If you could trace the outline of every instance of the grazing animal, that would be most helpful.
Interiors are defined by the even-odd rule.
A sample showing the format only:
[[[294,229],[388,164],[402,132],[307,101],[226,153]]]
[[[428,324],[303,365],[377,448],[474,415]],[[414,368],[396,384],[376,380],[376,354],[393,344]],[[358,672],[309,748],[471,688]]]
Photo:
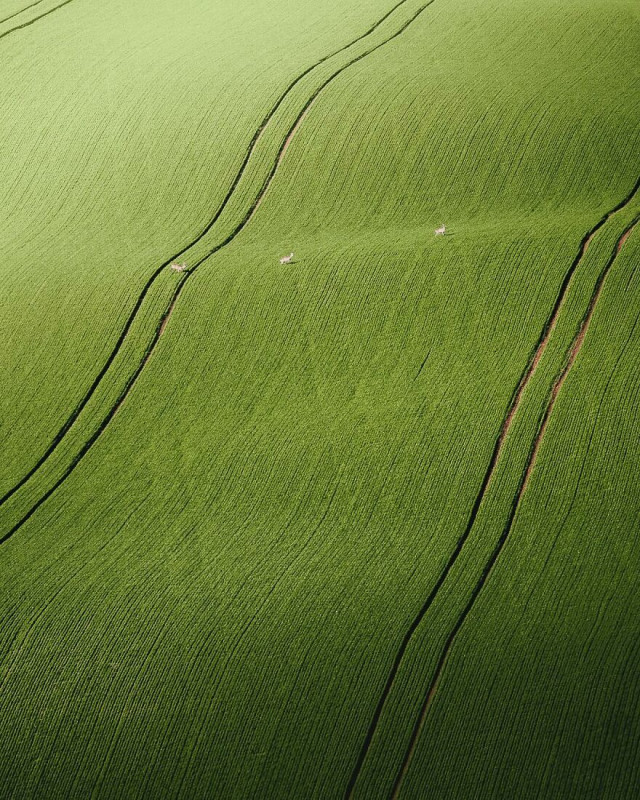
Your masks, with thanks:
[[[292,251],[289,256],[285,256],[281,258],[280,259],[280,264],[286,264],[291,263],[294,257],[294,253]]]
[[[185,263],[179,264],[175,262],[171,264],[171,269],[172,269],[179,272],[185,271],[187,267]]]
[[[442,225],[442,226],[436,229],[435,231],[435,235],[445,235],[445,225]]]

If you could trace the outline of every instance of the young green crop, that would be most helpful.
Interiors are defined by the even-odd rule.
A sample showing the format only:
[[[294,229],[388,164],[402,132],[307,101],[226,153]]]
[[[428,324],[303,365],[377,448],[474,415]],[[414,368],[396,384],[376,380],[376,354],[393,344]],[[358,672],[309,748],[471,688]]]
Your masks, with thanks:
[[[181,3],[113,0],[98,4],[77,0],[45,18],[0,40],[0,93],[3,119],[0,170],[5,188],[0,233],[3,246],[0,333],[3,343],[0,382],[4,458],[0,460],[0,497],[36,463],[85,394],[108,357],[148,277],[203,230],[215,212],[239,168],[254,131],[286,84],[309,65],[360,35],[389,9],[379,0],[337,13],[339,5],[265,4],[249,9],[232,2],[207,3],[197,0]]]
[[[121,404],[73,471],[0,549],[0,782],[10,798],[343,798],[362,752],[352,796],[387,799],[405,762],[398,797],[633,797],[637,735],[633,583],[637,521],[637,325],[637,229],[611,263],[584,339],[558,396],[503,548],[453,642],[410,759],[406,759],[417,717],[443,651],[504,529],[545,408],[613,247],[639,210],[633,195],[640,145],[633,54],[639,42],[632,3],[434,1],[398,36],[345,69],[317,95],[283,153],[281,143],[319,83],[305,79],[257,150],[220,226],[228,232],[273,169],[268,188],[249,222],[187,280],[151,356]],[[107,181],[104,196],[142,170],[101,244],[124,237],[140,256],[130,288],[117,263],[87,258],[98,244],[84,243],[66,270],[62,232],[54,236],[49,280],[45,261],[21,274],[6,267],[12,315],[48,309],[56,326],[21,334],[14,369],[28,364],[23,402],[38,421],[18,458],[14,444],[5,480],[19,478],[96,374],[147,276],[201,229],[228,188],[264,113],[299,70],[365,32],[392,7],[316,9],[306,0],[279,9],[260,3],[214,11],[193,1],[192,18],[164,3],[152,14],[134,5],[130,29],[143,40],[135,85],[148,68],[167,78],[164,48],[172,30],[200,46],[172,62],[181,78],[134,92],[112,124],[131,124],[134,111],[145,117],[153,162],[181,170],[158,121],[180,102],[190,120],[182,147],[197,185],[175,205],[168,185],[121,144],[122,163],[89,159],[79,186],[92,232],[105,207],[90,179]],[[370,742],[365,740],[403,640],[464,535],[515,391],[575,262],[575,271],[548,342],[518,406],[465,545],[410,640]],[[128,6],[88,8],[77,0],[63,13],[87,15],[72,40],[84,50],[102,28],[114,62],[132,63],[117,22]],[[29,311],[33,282],[46,280],[96,304],[74,323],[45,293]],[[115,378],[96,394],[96,408],[113,408],[113,387],[141,355],[152,313],[136,327]],[[223,123],[192,121],[209,80]],[[51,373],[57,325],[70,329],[64,370]],[[30,211],[15,198],[15,242],[26,241]],[[216,14],[226,47],[209,54],[208,13]],[[32,190],[45,214],[55,213],[54,190],[44,181]],[[630,201],[601,227],[577,263],[587,232],[626,197]],[[56,178],[58,188],[79,177],[68,150]],[[89,88],[80,98],[76,131],[88,128]],[[387,19],[407,22],[422,4],[409,2]],[[70,83],[71,56],[52,70],[53,80]],[[41,388],[50,393],[50,413],[31,399]],[[231,96],[254,75],[244,106]],[[281,41],[268,41],[277,20],[287,27]],[[81,422],[80,441],[100,414]],[[316,49],[292,36],[306,30]],[[27,359],[28,341],[43,357]],[[86,75],[99,79],[98,58]],[[317,15],[305,28],[303,11]]]

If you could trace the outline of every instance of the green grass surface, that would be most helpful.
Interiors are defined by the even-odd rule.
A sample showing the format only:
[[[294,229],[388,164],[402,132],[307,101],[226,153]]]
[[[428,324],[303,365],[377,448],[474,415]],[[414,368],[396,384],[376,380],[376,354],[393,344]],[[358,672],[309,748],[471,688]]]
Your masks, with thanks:
[[[2,217],[0,492],[11,494],[0,508],[0,796],[10,798],[634,798],[639,783],[638,590],[640,516],[638,415],[640,192],[633,190],[640,173],[639,14],[631,0],[585,2],[444,0],[349,6],[332,3],[73,2],[20,30],[11,25],[44,12],[37,5],[0,25],[0,90],[6,213]],[[178,254],[193,271],[184,276],[162,267]],[[0,21],[20,7],[0,2]]]

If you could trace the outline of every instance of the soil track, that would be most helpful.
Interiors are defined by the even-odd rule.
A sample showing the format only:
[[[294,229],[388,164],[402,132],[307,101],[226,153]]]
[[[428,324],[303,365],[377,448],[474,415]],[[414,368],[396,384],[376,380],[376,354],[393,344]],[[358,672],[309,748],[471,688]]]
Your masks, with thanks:
[[[517,385],[500,428],[488,466],[475,499],[467,524],[448,561],[429,594],[403,637],[365,737],[363,744],[346,789],[345,800],[350,800],[399,669],[412,637],[428,611],[458,558],[470,534],[498,462],[503,445],[520,404],[525,390],[535,372],[555,327],[573,277],[593,238],[612,216],[625,208],[634,198],[640,189],[640,177],[624,199],[608,212],[586,233],[581,242],[577,254],[565,275],[555,302],[542,330],[538,342],[529,358]],[[423,710],[425,714],[451,645],[446,645],[443,660],[436,670],[436,676],[429,690]],[[605,271],[610,267],[631,229],[627,229],[617,244],[615,251]],[[471,603],[461,619],[461,625],[475,599],[474,593]],[[410,760],[415,743],[412,738],[408,760]],[[496,556],[504,543],[501,538]],[[403,764],[401,776],[407,771]],[[459,628],[455,627],[451,641]],[[481,587],[486,579],[485,575],[481,580]],[[397,795],[397,786],[393,796]],[[419,730],[415,735],[416,740]]]
[[[0,25],[22,14],[31,8],[42,3],[45,0],[36,0],[36,1],[25,7],[17,11],[5,18],[0,20]]]
[[[292,139],[311,106],[323,90],[345,70],[402,34],[421,13],[436,0],[429,0],[393,34],[349,61],[334,72],[315,91],[304,105],[279,148],[275,161],[257,196],[243,219],[224,240],[213,247],[192,266],[186,270],[158,324],[156,331],[142,359],[115,404],[109,411],[98,428],[88,440],[61,477],[0,540],[0,545],[12,537],[35,512],[68,477],[93,445],[122,405],[153,352],[186,282],[200,265],[231,242],[244,228],[253,216],[269,188],[286,151]],[[201,240],[213,226],[226,206],[241,178],[263,130],[294,86],[314,68],[368,36],[397,9],[408,0],[402,0],[364,34],[330,55],[324,57],[296,78],[288,87],[255,133],[244,161],[222,204],[213,218],[195,239],[184,248],[161,265],[148,280],[139,296],[114,349],[86,395],[35,466],[13,487],[0,500],[0,506],[25,484],[49,458],[77,419],[105,376],[124,343],[128,333],[146,296],[160,273],[181,257],[195,244]]]
[[[554,382],[519,484],[505,528],[471,595],[470,599],[449,635],[437,666],[414,728],[409,746],[394,785],[391,800],[396,800],[401,786],[410,764],[431,703],[435,695],[444,669],[455,640],[482,589],[486,583],[502,551],[511,531],[520,503],[528,485],[549,420],[557,398],[568,375],[581,349],[606,279],[614,262],[638,221],[636,217],[619,238],[607,263],[602,271],[594,288],[587,311],[572,341],[565,364]]]
[[[72,2],[72,0],[66,0],[57,6],[30,20],[21,24],[17,25],[5,32],[0,34],[0,40],[12,33],[30,26],[39,20],[49,15]],[[38,2],[32,4],[1,21],[4,22],[22,13],[32,7],[39,4],[42,0],[38,0]]]

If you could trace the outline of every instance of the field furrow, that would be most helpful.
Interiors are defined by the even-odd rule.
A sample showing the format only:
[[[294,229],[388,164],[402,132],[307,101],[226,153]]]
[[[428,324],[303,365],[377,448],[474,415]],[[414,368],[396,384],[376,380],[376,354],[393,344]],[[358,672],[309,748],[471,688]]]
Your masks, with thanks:
[[[580,322],[570,342],[562,341],[577,312],[571,308],[566,325],[562,325],[552,349],[564,350],[564,361],[554,379],[538,417],[537,428],[529,446],[522,444],[522,432],[518,431],[517,453],[528,453],[503,529],[460,613],[445,641],[416,718],[406,750],[391,790],[391,796],[397,797],[451,649],[461,628],[486,582],[507,540],[524,491],[526,487],[557,396],[579,352],[605,280],[627,238],[637,223],[640,180],[624,199],[602,217],[583,237],[577,254],[564,277],[557,297],[514,391],[501,426],[486,470],[464,531],[444,568],[403,638],[371,722],[348,786],[346,797],[352,796],[365,760],[406,652],[414,635],[433,605],[445,582],[456,565],[465,545],[474,531],[477,518],[499,463],[501,453],[524,398],[527,403],[526,413],[528,417],[536,406],[535,398],[527,390],[536,373],[539,364],[543,361],[543,370],[548,372],[546,352],[573,284],[574,274],[580,270],[590,244],[608,221],[625,211],[635,215],[615,241],[610,254],[601,269]],[[495,519],[497,501],[492,498],[494,506],[492,513]],[[537,383],[542,386],[547,382],[544,378]],[[505,477],[501,475],[501,484],[506,485]],[[483,545],[491,540],[485,535]],[[454,582],[460,579],[454,574]]]
[[[112,352],[85,396],[36,464],[0,501],[0,507],[25,485],[51,457],[76,421],[83,427],[82,436],[90,432],[79,418],[87,405],[93,398],[102,381],[106,379],[111,384],[108,398],[113,394],[113,388],[126,380],[115,401],[88,437],[76,451],[68,464],[61,458],[52,470],[62,473],[48,489],[0,536],[0,545],[17,532],[20,528],[70,475],[93,445],[122,405],[152,354],[188,278],[200,265],[231,242],[249,222],[265,196],[289,145],[311,105],[326,86],[346,69],[401,34],[433,0],[422,4],[398,30],[373,47],[364,51],[330,74],[307,101],[280,146],[272,166],[263,181],[262,186],[243,217],[223,240],[212,245],[210,235],[242,178],[255,146],[263,131],[291,91],[312,69],[328,60],[324,58],[297,78],[286,90],[255,134],[242,166],[223,202],[211,221],[192,242],[158,268],[143,288]],[[114,378],[108,374],[117,358],[116,370],[124,359],[130,364],[131,356],[128,352],[124,358],[119,358],[144,303],[144,314],[149,305],[163,308],[159,319],[138,363],[130,374],[123,371]],[[173,281],[175,288],[167,306],[163,307],[161,298],[166,292],[167,277],[158,288],[156,282],[160,275],[166,276],[172,269],[172,264],[186,258],[190,265],[183,271],[180,279]],[[26,492],[12,504],[18,509],[26,507],[34,495],[33,488]],[[376,29],[392,12],[407,0],[403,0],[364,35],[355,40],[352,44],[360,42]],[[12,508],[3,512],[3,520],[10,520],[17,512]],[[208,249],[201,257],[202,242],[206,237]],[[140,350],[140,343],[134,341],[133,347]],[[105,406],[99,397],[95,405]],[[349,45],[340,49],[337,54],[349,49]]]
[[[35,15],[27,15],[26,12],[30,11],[35,6],[40,5],[40,2],[31,4],[0,21],[0,40],[12,33],[28,27],[41,20],[72,2],[72,0],[66,0],[51,7],[42,13],[36,13],[41,9],[37,9]],[[4,23],[8,23],[13,20],[10,25],[5,26]],[[26,20],[25,16],[30,16]]]
[[[639,18],[633,0],[364,0],[357,4],[303,0],[153,0],[81,1],[0,41],[3,212],[0,216],[0,520],[0,795],[21,800],[282,800],[344,798],[351,800],[634,800],[640,774],[640,649],[638,645],[640,350]],[[44,13],[60,2],[0,1],[0,31]]]

